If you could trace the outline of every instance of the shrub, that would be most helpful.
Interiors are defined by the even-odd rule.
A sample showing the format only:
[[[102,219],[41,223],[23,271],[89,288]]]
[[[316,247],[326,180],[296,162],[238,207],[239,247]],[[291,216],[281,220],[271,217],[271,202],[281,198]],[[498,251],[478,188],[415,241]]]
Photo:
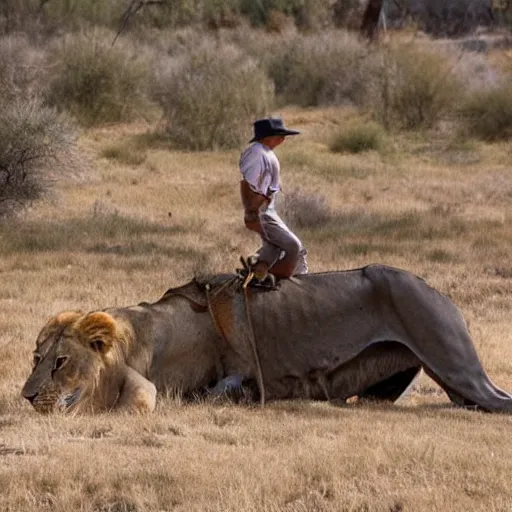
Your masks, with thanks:
[[[2,0],[0,12],[0,32],[5,34],[14,33],[21,30],[33,29],[37,26],[36,23],[35,9],[34,2],[30,0]]]
[[[293,227],[302,228],[315,228],[322,227],[333,219],[334,215],[324,196],[308,193],[300,189],[295,189],[284,194],[284,201],[281,210],[283,216]]]
[[[41,73],[41,69],[39,63],[42,59],[42,52],[32,47],[25,36],[19,35],[0,37],[0,101],[13,101],[17,96],[22,95],[26,98],[35,96],[37,87],[37,79]]]
[[[384,134],[383,128],[376,123],[372,122],[366,123],[358,123],[351,125],[335,134],[332,138],[329,145],[330,150],[334,152],[345,152],[358,153],[369,150],[379,150],[382,146]]]
[[[444,116],[456,110],[457,101],[462,96],[462,85],[455,75],[452,62],[441,54],[411,44],[387,47],[381,54],[381,69],[376,73],[372,86],[373,91],[369,97],[376,117],[384,126],[409,129],[424,128],[430,128]]]
[[[462,106],[461,110],[463,125],[469,134],[482,139],[491,141],[510,138],[512,137],[512,86],[509,81],[490,90],[473,92]]]
[[[49,191],[54,183],[61,175],[78,168],[79,160],[76,148],[74,132],[68,122],[57,115],[55,110],[43,107],[40,102],[33,100],[26,102],[16,102],[0,105],[0,217],[12,214],[36,200],[43,198]]]
[[[309,36],[296,35],[277,43],[273,40],[269,58],[264,58],[269,76],[274,80],[278,101],[283,104],[297,104],[303,106],[312,106],[347,103],[361,104],[366,93],[367,75],[371,70],[373,60],[365,57],[369,54],[366,46],[353,35],[339,31]]]
[[[239,0],[239,4],[240,12],[247,17],[250,23],[254,26],[264,26],[268,27],[275,13],[281,13],[286,16],[292,18],[297,26],[304,29],[323,28],[330,23],[332,26],[332,2],[328,0]]]
[[[69,111],[84,125],[92,125],[107,122],[129,121],[141,115],[148,107],[149,70],[147,64],[137,57],[134,49],[128,47],[124,40],[119,40],[112,46],[114,35],[111,31],[93,30],[64,37],[53,56],[55,60],[55,74],[50,84],[48,98],[50,104]]]
[[[179,62],[160,78],[159,89],[156,94],[164,112],[169,136],[177,146],[184,149],[203,150],[238,147],[248,137],[248,129],[252,121],[267,112],[273,100],[273,88],[268,78],[255,62],[240,51],[231,46],[220,46],[215,48],[203,47],[185,54]]]
[[[94,25],[106,27],[116,27],[126,6],[121,2],[113,0],[71,2],[68,0],[48,0],[39,2],[38,14],[44,14],[45,25],[54,29],[65,27],[69,30],[80,26],[89,25]]]

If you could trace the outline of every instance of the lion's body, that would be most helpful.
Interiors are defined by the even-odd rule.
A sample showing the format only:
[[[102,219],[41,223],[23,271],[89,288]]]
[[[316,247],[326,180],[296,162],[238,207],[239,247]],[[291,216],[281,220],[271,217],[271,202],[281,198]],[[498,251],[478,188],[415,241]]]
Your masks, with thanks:
[[[94,313],[72,319],[59,336],[47,337],[48,325],[40,334],[36,351],[41,358],[24,388],[24,395],[36,405],[41,391],[40,380],[55,381],[42,366],[46,360],[55,357],[49,348],[75,339],[87,348],[102,329],[108,339],[94,355],[102,361],[102,375],[110,372],[108,347],[116,344],[116,328],[101,326],[112,321],[122,335],[116,353],[116,368],[128,368],[141,379],[125,379],[132,387],[115,380],[105,380],[105,385],[119,388],[102,396],[117,396],[115,401],[88,399],[91,404],[103,403],[103,409],[123,405],[137,409],[152,410],[155,399],[139,400],[146,393],[151,394],[143,383],[154,384],[158,390],[177,389],[186,392],[199,390],[230,375],[237,374],[258,381],[267,399],[300,398],[343,400],[354,395],[394,400],[400,396],[422,368],[443,387],[454,402],[466,406],[476,406],[489,411],[512,411],[512,397],[494,385],[483,370],[461,314],[451,301],[408,272],[379,265],[372,265],[358,270],[312,274],[282,281],[277,291],[242,291],[234,278],[219,276],[212,278],[209,286],[193,281],[184,286],[169,290],[158,302],[125,308],[112,308],[87,321]],[[63,391],[58,404],[71,402],[78,384],[74,384]],[[83,325],[96,324],[96,332],[83,333]],[[138,393],[138,405],[132,397]],[[126,397],[125,389],[132,389]]]

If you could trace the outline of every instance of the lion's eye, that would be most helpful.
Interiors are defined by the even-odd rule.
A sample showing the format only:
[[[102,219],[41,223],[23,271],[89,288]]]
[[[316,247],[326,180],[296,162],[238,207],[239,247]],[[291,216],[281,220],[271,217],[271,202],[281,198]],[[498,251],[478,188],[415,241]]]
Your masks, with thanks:
[[[37,366],[41,360],[41,356],[38,354],[34,354],[33,357],[33,367]]]
[[[58,356],[55,361],[54,368],[54,370],[58,370],[62,368],[65,365],[69,358],[69,356]]]
[[[90,345],[92,349],[98,352],[102,352],[103,348],[104,348],[104,344],[103,340],[99,339],[96,339],[92,341],[91,340]]]

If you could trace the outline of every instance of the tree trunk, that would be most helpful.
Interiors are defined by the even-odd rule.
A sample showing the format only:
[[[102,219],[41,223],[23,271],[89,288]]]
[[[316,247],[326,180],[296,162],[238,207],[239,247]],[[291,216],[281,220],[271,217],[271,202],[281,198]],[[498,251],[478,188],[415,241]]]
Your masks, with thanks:
[[[383,0],[369,0],[363,16],[363,20],[361,25],[360,32],[364,37],[370,40],[374,39],[376,35],[379,21],[380,14],[383,6]]]

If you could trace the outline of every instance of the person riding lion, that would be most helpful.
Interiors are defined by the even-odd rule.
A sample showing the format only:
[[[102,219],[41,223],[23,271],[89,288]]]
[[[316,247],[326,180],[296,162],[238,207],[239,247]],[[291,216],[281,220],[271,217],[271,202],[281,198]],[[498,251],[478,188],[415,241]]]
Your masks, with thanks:
[[[269,273],[276,278],[287,278],[296,275],[309,273],[306,258],[307,251],[300,240],[286,225],[275,210],[276,196],[281,189],[280,182],[280,163],[273,150],[284,142],[286,136],[297,135],[299,131],[286,128],[282,119],[270,117],[253,122],[254,135],[245,151],[241,154],[239,165],[242,176],[240,190],[244,213],[244,223],[247,228],[259,234],[263,244],[255,254],[250,256],[247,261],[249,271],[254,275],[254,282],[263,283],[269,278]]]

